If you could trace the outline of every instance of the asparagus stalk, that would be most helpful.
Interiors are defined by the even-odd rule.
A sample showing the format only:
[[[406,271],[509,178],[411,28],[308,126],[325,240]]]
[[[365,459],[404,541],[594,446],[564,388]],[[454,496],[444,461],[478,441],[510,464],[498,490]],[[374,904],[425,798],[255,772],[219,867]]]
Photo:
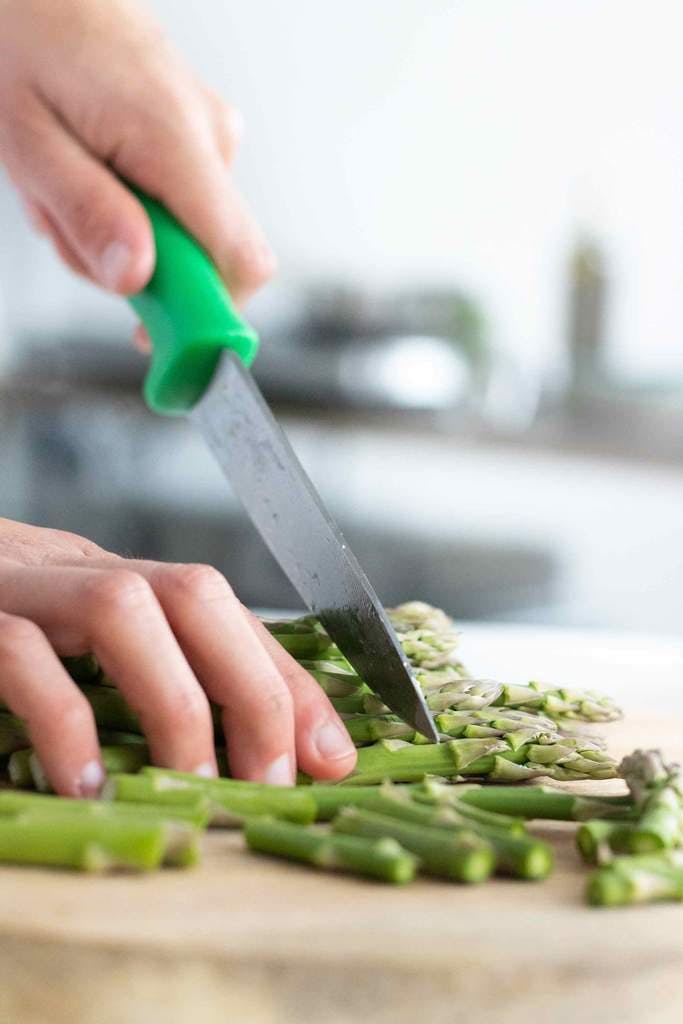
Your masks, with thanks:
[[[378,790],[377,785],[357,786],[351,786],[320,783],[314,783],[306,787],[316,806],[315,820],[319,822],[332,820],[343,806],[363,806],[374,799]],[[401,788],[411,789],[406,786]]]
[[[88,682],[81,685],[81,689],[91,705],[98,728],[108,729],[140,734],[142,730],[138,717],[129,707],[123,696],[118,690],[111,686]]]
[[[32,748],[27,748],[14,751],[10,756],[7,765],[7,770],[10,781],[14,786],[23,789],[32,789],[34,785],[30,761],[32,753]]]
[[[157,780],[144,774],[110,773],[104,783],[100,796],[105,803],[121,802],[127,805],[137,804],[163,808],[212,808],[207,795],[189,786],[164,786],[163,779]]]
[[[443,682],[436,685],[432,685],[432,672],[429,687],[423,684],[427,706],[434,712],[441,712],[447,710],[478,710],[489,707],[502,691],[502,685],[496,682],[460,678]],[[389,708],[363,684],[349,693],[338,696],[326,686],[324,687],[334,706],[341,713],[364,714],[389,714]],[[317,672],[311,673],[320,681]]]
[[[586,863],[599,865],[608,863],[612,861],[616,852],[627,853],[631,845],[630,834],[636,829],[633,824],[610,820],[603,820],[599,819],[583,822],[577,832],[576,837],[577,847]]]
[[[0,757],[6,756],[29,745],[30,742],[24,721],[8,712],[0,712]]]
[[[590,722],[608,722],[616,720],[621,717],[621,712],[611,699],[589,692],[574,691],[566,688],[553,689],[536,682],[531,682],[526,685],[503,685],[501,695],[495,699],[494,704],[511,708],[523,708],[537,710],[552,718],[572,719]]]
[[[374,800],[364,803],[365,809],[423,827],[444,829],[455,835],[474,831],[490,843],[495,852],[496,872],[530,880],[539,880],[548,877],[553,868],[553,854],[548,844],[528,835],[512,834],[508,828],[477,823],[460,814],[456,804],[431,806],[418,803],[396,787],[384,786],[377,790]]]
[[[545,786],[530,786],[518,787],[487,785],[440,786],[429,782],[424,787],[428,797],[431,792],[437,800],[442,791],[444,799],[450,798],[477,808],[527,819],[579,821],[608,818],[628,819],[634,814],[632,799],[626,796],[588,797]]]
[[[587,890],[588,900],[592,905],[606,907],[647,903],[665,900],[683,900],[683,850],[665,850],[659,853],[635,856],[617,857],[609,864],[596,870],[589,879]]]
[[[435,783],[430,780],[424,783],[396,785],[386,782],[381,790],[389,789],[428,804],[446,804],[453,803],[460,817],[468,823],[468,827],[475,829],[479,826],[497,829],[515,835],[526,835],[526,828],[522,819],[502,814],[486,811],[454,799],[457,787]],[[331,821],[341,808],[347,806],[365,807],[372,804],[380,790],[377,785],[355,786],[315,783],[306,788],[316,803],[316,821]]]
[[[244,833],[246,842],[249,848],[258,852],[308,863],[323,870],[346,871],[375,878],[394,884],[404,884],[414,879],[418,860],[394,839],[385,837],[369,839],[355,836],[325,833],[308,827],[265,817],[250,818],[245,824]]]
[[[251,816],[266,815],[305,825],[315,820],[316,804],[307,787],[295,788],[277,786],[227,779],[208,779],[186,773],[147,767],[141,777],[142,781],[135,783],[130,780],[117,780],[114,789],[105,792],[117,799],[145,799],[145,793],[149,796],[150,802],[156,802],[160,794],[172,792],[195,792],[205,796],[211,807],[211,825],[240,826]]]
[[[0,816],[35,813],[41,816],[52,814],[58,819],[69,816],[100,818],[129,818],[145,821],[185,821],[196,828],[204,829],[209,822],[210,810],[205,798],[193,794],[194,799],[161,805],[152,803],[122,802],[114,803],[91,799],[74,799],[39,793],[4,790],[0,792]]]
[[[101,871],[119,869],[150,871],[162,865],[189,866],[198,860],[198,830],[182,822],[133,820],[129,817],[106,818],[69,814],[56,819],[54,813],[36,812],[0,816],[0,862],[63,867],[86,871]]]
[[[649,853],[683,844],[683,773],[678,765],[665,763],[660,752],[655,750],[645,751],[637,750],[622,761],[620,770],[628,785],[638,812],[638,824],[622,840],[627,840],[628,851],[634,853]]]
[[[559,741],[563,738],[552,721],[544,716],[521,711],[488,708],[480,710],[459,710],[437,714],[434,720],[440,735],[455,738],[474,738],[505,737],[513,749],[527,743],[535,742],[546,743],[551,739]],[[356,745],[363,745],[385,738],[401,738],[415,742],[419,734],[395,715],[385,714],[379,715],[359,714],[345,717],[345,725]],[[589,739],[589,744],[595,743]]]
[[[612,778],[616,773],[616,764],[596,745],[570,738],[548,743],[525,743],[514,750],[506,738],[493,737],[488,739],[459,739],[437,744],[413,745],[400,740],[383,740],[359,750],[356,768],[343,782],[344,786],[376,784],[385,780],[398,781],[419,781],[424,775],[455,776],[483,776],[495,781],[516,781],[543,776],[564,780],[592,778],[597,779]]]
[[[372,693],[350,666],[338,661],[325,660],[313,661],[302,659],[298,663],[309,672],[333,701],[348,698],[354,700],[359,696],[364,694],[369,697]],[[356,710],[352,706],[351,710]]]
[[[439,828],[429,828],[359,808],[349,807],[341,810],[332,823],[333,832],[359,836],[372,839],[393,838],[419,858],[422,870],[428,873],[453,880],[472,883],[481,882],[490,876],[494,866],[494,855],[491,844],[474,833],[463,830],[452,835]]]
[[[100,667],[96,658],[93,654],[89,653],[81,656],[72,656],[61,658],[62,663],[69,674],[78,684],[87,683],[99,681],[102,675]]]
[[[317,620],[311,616],[306,616],[296,620],[278,621],[264,621],[265,626],[284,648],[296,658],[314,658],[323,656],[334,646],[331,639]]]

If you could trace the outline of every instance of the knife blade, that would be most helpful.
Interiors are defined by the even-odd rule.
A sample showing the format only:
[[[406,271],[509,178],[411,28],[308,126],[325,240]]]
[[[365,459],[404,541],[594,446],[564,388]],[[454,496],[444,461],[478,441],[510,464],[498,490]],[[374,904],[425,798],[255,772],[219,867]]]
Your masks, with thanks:
[[[159,413],[188,415],[203,436],[259,533],[311,612],[318,617],[337,646],[369,687],[380,695],[388,707],[424,735],[437,742],[438,737],[423,694],[377,596],[316,491],[247,369],[259,344],[253,329],[237,314],[213,264],[196,242],[160,204],[135,189],[150,218],[156,245],[156,269],[146,288],[129,299],[153,339],[152,365],[145,381],[145,396],[150,407]]]
[[[320,498],[247,369],[233,352],[224,352],[208,388],[189,416],[200,430],[259,533],[310,611],[316,615],[355,670],[395,713],[428,737],[439,740],[423,695],[385,613],[368,580]]]

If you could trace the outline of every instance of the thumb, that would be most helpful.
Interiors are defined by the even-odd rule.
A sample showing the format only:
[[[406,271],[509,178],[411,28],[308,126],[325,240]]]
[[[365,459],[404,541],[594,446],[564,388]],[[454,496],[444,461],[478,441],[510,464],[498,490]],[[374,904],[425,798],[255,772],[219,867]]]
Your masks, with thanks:
[[[36,97],[30,110],[15,121],[3,154],[11,175],[31,201],[42,209],[57,234],[95,282],[110,291],[127,294],[137,291],[147,283],[154,267],[154,243],[148,218],[140,203],[110,170],[84,149],[45,106]]]

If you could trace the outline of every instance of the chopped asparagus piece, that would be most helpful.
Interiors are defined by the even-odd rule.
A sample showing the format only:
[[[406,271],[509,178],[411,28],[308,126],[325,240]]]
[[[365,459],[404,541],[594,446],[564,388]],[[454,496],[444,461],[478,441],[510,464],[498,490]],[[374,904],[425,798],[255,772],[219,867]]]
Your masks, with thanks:
[[[419,858],[422,869],[428,873],[458,881],[472,883],[481,882],[490,876],[494,866],[494,854],[491,844],[474,833],[463,830],[453,835],[439,828],[430,828],[399,820],[386,814],[379,814],[359,808],[350,807],[342,809],[331,825],[334,832],[379,839],[387,837],[393,838]]]
[[[594,872],[588,881],[587,894],[589,902],[596,906],[616,906],[655,902],[665,900],[683,900],[683,850],[665,850],[657,854],[617,857],[609,864]]]
[[[50,814],[60,817],[76,815],[95,818],[124,817],[146,821],[158,820],[165,821],[179,820],[187,822],[197,828],[205,828],[209,820],[209,806],[207,801],[198,795],[190,802],[178,802],[164,805],[133,802],[106,802],[102,800],[66,798],[48,794],[8,790],[1,790],[0,795],[0,816],[29,813]]]
[[[621,762],[620,770],[628,785],[637,809],[638,819],[636,827],[629,834],[629,851],[633,853],[649,853],[683,844],[683,774],[678,764],[666,764],[660,752],[655,750],[645,751],[637,750]]]
[[[0,862],[63,867],[86,871],[102,871],[116,869],[144,871],[154,870],[164,864],[187,867],[197,861],[199,831],[183,822],[155,821],[139,821],[126,817],[95,817],[73,814],[60,817],[57,828],[55,814],[36,811],[0,817]]]
[[[492,845],[495,853],[497,872],[529,880],[545,879],[550,873],[553,865],[553,854],[549,845],[526,834],[512,834],[509,829],[477,823],[460,814],[457,804],[426,805],[418,803],[397,787],[383,786],[377,790],[375,798],[363,805],[366,810],[395,817],[403,821],[430,828],[441,828],[453,834],[467,833],[473,830]]]
[[[379,879],[394,884],[404,884],[413,880],[418,862],[414,856],[391,838],[368,839],[354,836],[330,834],[308,827],[262,817],[249,819],[246,823],[244,833],[247,844],[250,849],[275,856],[305,862],[325,870],[346,871]]]

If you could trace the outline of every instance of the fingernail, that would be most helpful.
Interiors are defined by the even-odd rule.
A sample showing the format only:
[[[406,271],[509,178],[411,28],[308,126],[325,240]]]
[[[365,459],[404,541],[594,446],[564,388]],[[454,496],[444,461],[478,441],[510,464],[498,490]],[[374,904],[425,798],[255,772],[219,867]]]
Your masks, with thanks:
[[[93,797],[98,796],[105,779],[105,774],[102,765],[97,760],[93,760],[86,763],[81,772],[79,783],[79,792],[82,797]]]
[[[113,241],[106,246],[100,255],[99,262],[99,278],[104,287],[114,290],[118,288],[124,276],[129,269],[131,260],[131,250],[127,244],[120,241]]]
[[[217,777],[217,773],[212,764],[208,762],[204,762],[196,767],[193,774],[205,778],[213,778]]]
[[[293,784],[293,772],[290,758],[288,754],[283,754],[271,762],[266,769],[263,776],[263,781],[268,784],[285,786]]]
[[[329,760],[340,759],[349,755],[354,749],[348,733],[342,726],[334,722],[328,721],[318,727],[313,736],[313,742],[320,756],[324,759]]]

